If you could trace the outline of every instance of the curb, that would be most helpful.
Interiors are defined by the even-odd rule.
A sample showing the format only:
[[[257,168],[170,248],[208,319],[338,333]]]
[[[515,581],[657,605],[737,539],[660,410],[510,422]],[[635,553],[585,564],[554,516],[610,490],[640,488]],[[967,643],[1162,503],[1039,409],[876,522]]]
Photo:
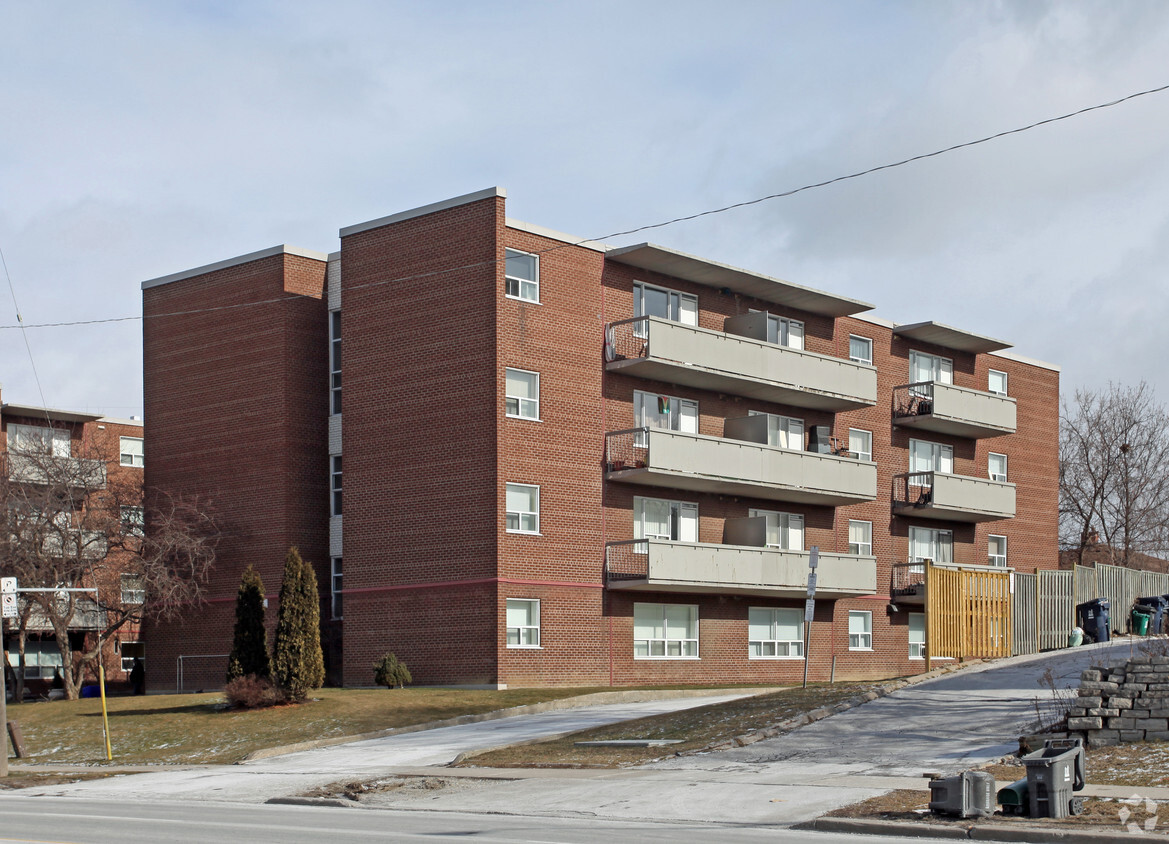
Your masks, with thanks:
[[[357,806],[353,801],[337,798],[285,797],[276,797],[267,799],[264,804],[309,806],[316,807],[329,807],[352,808]]]
[[[292,753],[396,735],[502,719],[515,716],[617,703],[628,703],[710,696],[748,692],[757,695],[779,691],[786,687],[741,687],[718,689],[632,690],[601,692],[445,719],[353,735],[305,741],[256,750],[234,764],[239,764]]]
[[[823,832],[893,836],[900,838],[932,838],[950,840],[971,840],[1013,842],[1033,842],[1040,844],[1059,842],[1066,844],[1124,844],[1133,840],[1132,834],[1090,830],[1077,830],[1028,826],[973,824],[966,826],[943,826],[890,821],[823,817],[807,823],[795,825],[791,829],[805,829]]]

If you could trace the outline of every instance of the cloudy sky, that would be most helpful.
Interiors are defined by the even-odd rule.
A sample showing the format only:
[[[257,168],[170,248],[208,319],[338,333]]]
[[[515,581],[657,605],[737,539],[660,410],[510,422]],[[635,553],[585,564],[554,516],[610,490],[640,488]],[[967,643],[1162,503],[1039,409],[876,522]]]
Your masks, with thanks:
[[[508,189],[508,216],[590,238],[787,190],[1000,132],[1169,83],[1169,2],[1104,1],[722,2],[386,2],[386,0],[75,2],[0,4],[0,241],[13,296],[0,289],[0,375],[4,400],[128,416],[141,413],[141,281],[282,243],[326,251],[338,249],[338,228],[496,184]],[[873,314],[902,323],[935,320],[1012,342],[1019,354],[1061,364],[1063,390],[1147,379],[1169,403],[1166,330],[1169,320],[1169,91],[900,168],[611,242],[652,242],[877,304]],[[14,297],[26,325],[113,319],[122,321],[17,330]]]

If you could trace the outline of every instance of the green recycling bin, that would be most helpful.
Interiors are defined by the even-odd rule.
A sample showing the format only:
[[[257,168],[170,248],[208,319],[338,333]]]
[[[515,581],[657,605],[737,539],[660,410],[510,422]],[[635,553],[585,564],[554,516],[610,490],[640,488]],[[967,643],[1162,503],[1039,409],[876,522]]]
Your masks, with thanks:
[[[1131,634],[1143,636],[1148,635],[1150,623],[1155,613],[1154,608],[1142,605],[1138,605],[1133,607],[1131,615]]]

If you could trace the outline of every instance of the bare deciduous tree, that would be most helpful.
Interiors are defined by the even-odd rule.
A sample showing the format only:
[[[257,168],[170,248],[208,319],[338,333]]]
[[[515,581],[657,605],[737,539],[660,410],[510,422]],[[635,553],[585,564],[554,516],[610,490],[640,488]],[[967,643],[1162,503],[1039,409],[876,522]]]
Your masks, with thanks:
[[[1094,544],[1096,535],[1112,552],[1117,565],[1130,565],[1138,554],[1164,556],[1169,548],[1169,414],[1156,400],[1152,389],[1143,382],[1135,386],[1110,385],[1105,391],[1077,390],[1072,405],[1063,404],[1060,429],[1060,542],[1062,549],[1077,551],[1077,560],[1082,563],[1085,550]]]

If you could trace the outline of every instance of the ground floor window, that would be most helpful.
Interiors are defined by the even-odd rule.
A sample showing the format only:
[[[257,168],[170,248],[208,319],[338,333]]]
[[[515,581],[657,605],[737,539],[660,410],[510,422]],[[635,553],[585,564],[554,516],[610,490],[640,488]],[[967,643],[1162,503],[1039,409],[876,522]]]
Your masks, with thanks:
[[[25,671],[24,676],[25,680],[38,679],[52,679],[57,672],[62,668],[63,662],[56,640],[49,640],[41,641],[31,640],[26,642],[25,649]],[[14,671],[19,671],[20,659],[17,643],[13,640],[9,645],[8,658],[9,664]]]
[[[540,647],[540,601],[529,599],[514,599],[508,598],[506,604],[507,647],[511,648],[534,647]]]
[[[122,670],[128,672],[133,669],[135,660],[141,659],[144,660],[145,654],[144,643],[136,641],[129,642],[123,641],[120,646],[120,653]]]
[[[749,658],[801,658],[803,650],[802,623],[801,612],[797,609],[777,609],[750,607],[749,612]]]
[[[646,603],[634,603],[634,657],[639,658],[698,658],[698,605]]]
[[[872,611],[849,611],[849,650],[872,650]]]
[[[925,659],[925,613],[908,613],[908,656],[912,659]]]
[[[334,557],[331,561],[331,601],[332,619],[337,620],[343,619],[343,557]]]

